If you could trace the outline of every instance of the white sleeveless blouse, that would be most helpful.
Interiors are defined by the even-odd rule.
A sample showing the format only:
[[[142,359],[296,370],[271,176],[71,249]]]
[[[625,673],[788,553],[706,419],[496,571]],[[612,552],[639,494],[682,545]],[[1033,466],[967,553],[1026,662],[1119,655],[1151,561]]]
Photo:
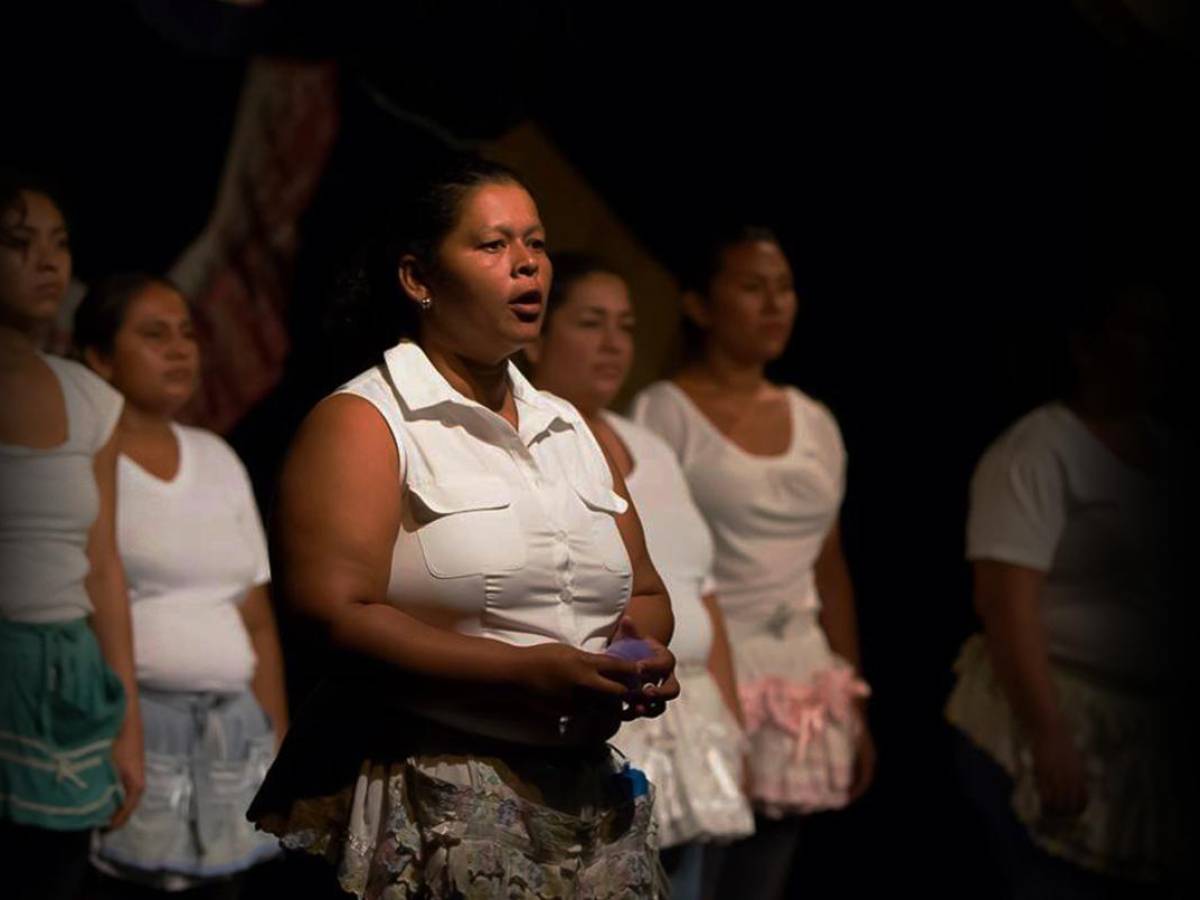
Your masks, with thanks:
[[[463,633],[524,646],[556,641],[598,653],[606,646],[631,596],[632,568],[614,518],[628,506],[613,490],[612,474],[590,429],[570,403],[533,388],[511,363],[509,371],[519,428],[453,389],[416,344],[404,342],[385,352],[384,363],[361,374],[339,390],[369,400],[387,422],[397,445],[405,493],[400,527],[393,552],[387,600],[409,613]],[[501,711],[468,717],[441,708],[416,710],[454,726],[501,737],[513,737]],[[420,700],[408,697],[405,704],[415,709]]]
[[[384,362],[343,385],[337,394],[352,394],[372,403],[389,426],[398,451],[404,498],[400,528],[392,555],[387,600],[420,619],[469,635],[525,646],[556,641],[596,653],[604,651],[629,601],[633,573],[615,517],[629,507],[613,490],[612,473],[592,432],[572,404],[534,388],[510,363],[509,376],[517,412],[517,429],[495,413],[455,391],[415,343],[403,342],[384,353]],[[504,708],[449,708],[428,697],[395,697],[402,706],[447,725],[498,738],[527,739]]]

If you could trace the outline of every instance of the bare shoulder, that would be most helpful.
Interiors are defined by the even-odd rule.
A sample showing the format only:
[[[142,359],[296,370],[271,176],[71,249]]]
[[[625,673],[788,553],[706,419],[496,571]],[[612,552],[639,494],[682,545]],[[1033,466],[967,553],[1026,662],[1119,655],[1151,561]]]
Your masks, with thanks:
[[[284,471],[284,485],[295,479],[307,480],[320,473],[321,477],[342,484],[373,480],[389,473],[393,481],[398,481],[400,457],[389,427],[379,410],[368,400],[352,394],[334,394],[323,400],[311,411],[302,424],[290,449]]]

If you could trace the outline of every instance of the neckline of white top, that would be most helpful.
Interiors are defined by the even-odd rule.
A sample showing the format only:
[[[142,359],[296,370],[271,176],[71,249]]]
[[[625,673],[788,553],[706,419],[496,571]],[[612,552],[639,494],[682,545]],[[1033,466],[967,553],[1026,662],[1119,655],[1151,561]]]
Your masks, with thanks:
[[[609,409],[601,409],[600,414],[615,434],[625,449],[631,463],[630,471],[622,477],[628,485],[639,471],[639,464],[624,426],[630,421]]]
[[[190,468],[188,464],[189,458],[183,433],[179,425],[172,421],[169,426],[177,444],[179,458],[176,472],[170,480],[164,479],[151,472],[131,457],[124,453],[120,454],[119,459],[122,464],[128,465],[132,470],[151,482],[161,490],[178,490],[185,482],[185,477]]]
[[[800,418],[798,412],[793,389],[789,386],[781,386],[787,398],[790,421],[789,446],[778,454],[758,454],[750,452],[738,444],[718,428],[691,397],[679,385],[668,379],[663,382],[681,397],[693,414],[697,418],[726,445],[745,458],[760,463],[778,462],[791,458],[799,445]]]
[[[512,361],[508,360],[508,378],[515,406],[519,405],[532,415],[524,415],[518,410],[518,422],[516,427],[493,410],[467,397],[454,388],[416,342],[404,340],[384,352],[384,364],[395,388],[410,409],[419,410],[447,402],[465,406],[487,416],[509,429],[528,447],[557,418],[573,428],[587,427],[576,410],[564,401],[560,405],[532,386]],[[405,374],[416,374],[416,378],[406,378]]]
[[[1154,483],[1159,480],[1161,476],[1138,467],[1124,460],[1097,436],[1082,418],[1066,403],[1060,400],[1050,403],[1051,408],[1055,410],[1077,431],[1084,435],[1086,440],[1096,448],[1106,457],[1117,464],[1120,469],[1147,483]]]

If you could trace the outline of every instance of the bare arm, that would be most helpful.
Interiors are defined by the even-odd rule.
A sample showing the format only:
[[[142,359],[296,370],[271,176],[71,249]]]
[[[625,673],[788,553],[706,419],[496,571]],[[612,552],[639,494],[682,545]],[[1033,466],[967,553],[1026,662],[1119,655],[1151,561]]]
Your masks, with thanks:
[[[856,670],[860,670],[861,665],[858,630],[853,587],[843,554],[840,533],[840,522],[836,522],[827,536],[814,566],[816,586],[821,603],[819,620],[833,651],[853,665]]]
[[[632,673],[631,665],[555,643],[522,648],[491,639],[465,635],[428,624],[386,601],[393,547],[399,528],[403,498],[397,450],[385,421],[366,400],[342,394],[322,402],[303,424],[282,472],[277,512],[278,580],[283,593],[301,617],[316,625],[334,649],[443,686],[451,684],[489,689],[500,687],[513,703],[529,692],[556,703],[565,712],[574,712],[580,691],[619,696],[625,688],[601,673]],[[470,690],[446,694],[476,701]]]
[[[857,672],[862,673],[856,610],[853,587],[842,550],[839,520],[828,534],[814,567],[814,573],[821,604],[819,618],[833,651],[851,664]],[[864,710],[855,759],[854,780],[849,790],[849,798],[852,802],[864,793],[873,781],[876,764],[876,749]],[[865,707],[865,698],[858,698],[859,709]]]
[[[134,661],[130,610],[124,574],[116,543],[116,463],[119,453],[119,433],[115,431],[109,441],[95,456],[93,466],[99,497],[98,515],[89,534],[87,549],[89,572],[85,580],[85,586],[93,607],[91,625],[105,661],[120,679],[125,691],[126,703],[125,717],[113,746],[113,756],[125,793],[124,802],[111,823],[115,827],[123,823],[137,806],[144,784],[143,764],[144,748]]]
[[[348,396],[335,396],[319,405],[303,425],[284,466],[279,491],[277,529],[283,592],[301,615],[318,623],[335,649],[348,651],[412,674],[453,681],[491,683],[509,680],[516,667],[515,648],[500,642],[462,635],[431,626],[385,602],[392,552],[400,523],[402,496],[398,454],[386,424],[368,402]]]
[[[743,729],[745,724],[736,684],[732,653],[724,620],[716,596],[710,594],[703,597],[702,601],[712,623],[713,638],[708,661],[708,668],[718,687],[727,706]]]
[[[1038,610],[1044,574],[1032,568],[982,559],[974,564],[975,606],[983,620],[990,658],[1015,714],[1029,735],[1039,796],[1047,813],[1068,816],[1077,816],[1087,805],[1087,788],[1083,762],[1061,710],[1051,673],[1048,645]]]
[[[606,451],[614,482],[614,490],[628,502],[627,510],[616,517],[616,522],[630,559],[632,570],[631,594],[626,613],[633,620],[641,636],[653,638],[664,646],[669,644],[674,628],[674,620],[669,597],[662,581],[649,556],[641,523],[622,476]]]
[[[1048,650],[1044,630],[1038,613],[1040,590],[1045,575],[1037,570],[1001,562],[982,560],[973,565],[975,607],[983,621],[990,657],[1016,715],[1030,733],[1042,732],[1059,727],[1061,719],[1056,690],[1051,677]]]
[[[260,704],[271,720],[278,742],[282,739],[289,725],[282,653],[275,619],[271,605],[269,586],[265,584],[250,589],[239,610],[251,641],[257,660],[252,686],[253,691]]]

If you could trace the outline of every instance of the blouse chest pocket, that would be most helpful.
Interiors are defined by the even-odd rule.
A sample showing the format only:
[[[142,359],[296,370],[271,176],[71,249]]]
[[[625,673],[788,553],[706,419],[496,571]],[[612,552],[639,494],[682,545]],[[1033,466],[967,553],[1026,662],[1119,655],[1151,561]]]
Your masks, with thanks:
[[[511,491],[500,478],[479,477],[409,485],[410,503],[418,540],[428,571],[436,578],[451,578],[517,570],[526,564],[526,551],[521,525],[513,508]]]
[[[631,574],[631,565],[624,542],[616,523],[616,516],[626,511],[628,505],[626,501],[610,489],[601,485],[575,483],[574,488],[585,509],[592,546],[606,569],[624,574]]]

